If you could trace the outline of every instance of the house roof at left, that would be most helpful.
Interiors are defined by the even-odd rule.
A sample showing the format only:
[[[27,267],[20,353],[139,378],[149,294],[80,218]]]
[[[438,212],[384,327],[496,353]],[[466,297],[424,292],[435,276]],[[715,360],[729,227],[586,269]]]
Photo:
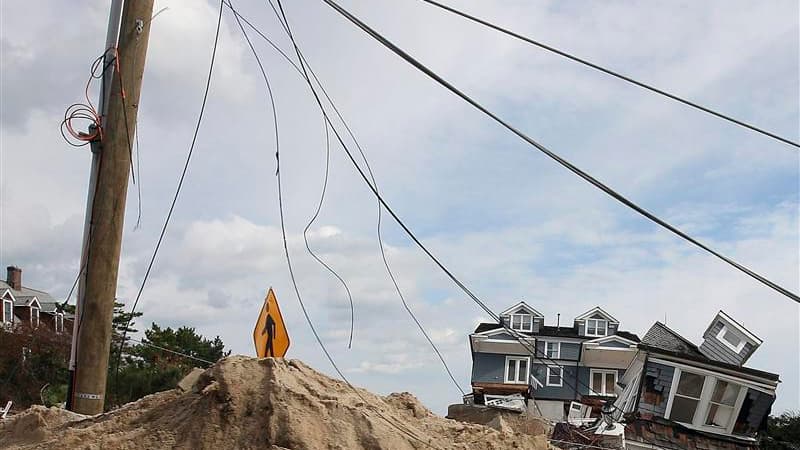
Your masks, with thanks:
[[[56,312],[56,305],[60,302],[55,299],[47,292],[23,286],[21,289],[12,289],[10,284],[9,284],[4,280],[0,280],[0,295],[7,289],[9,290],[16,301],[13,305],[18,306],[25,306],[34,296],[38,300],[43,312]]]

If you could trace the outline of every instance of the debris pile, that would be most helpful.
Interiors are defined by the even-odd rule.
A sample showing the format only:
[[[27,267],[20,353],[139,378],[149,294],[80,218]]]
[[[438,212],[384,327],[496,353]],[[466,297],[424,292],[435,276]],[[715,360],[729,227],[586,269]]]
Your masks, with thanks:
[[[33,407],[0,423],[0,448],[25,449],[74,448],[109,450],[143,448],[155,449],[170,448],[212,449],[231,448],[254,449],[500,449],[549,449],[546,436],[500,431],[484,426],[453,421],[436,416],[408,392],[381,397],[362,389],[354,391],[344,383],[321,374],[299,361],[271,358],[259,359],[236,356],[224,359],[198,376],[193,383],[184,383],[182,388],[150,395],[106,414],[88,417],[53,408]]]

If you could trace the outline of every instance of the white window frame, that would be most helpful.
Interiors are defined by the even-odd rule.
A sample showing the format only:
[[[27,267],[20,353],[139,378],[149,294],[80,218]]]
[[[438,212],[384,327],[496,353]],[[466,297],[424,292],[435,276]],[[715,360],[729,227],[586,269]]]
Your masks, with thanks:
[[[591,395],[614,397],[616,396],[616,392],[606,392],[606,386],[605,379],[606,375],[612,374],[614,378],[614,385],[616,386],[618,379],[619,374],[617,370],[595,369],[590,369],[589,380],[589,386]],[[592,387],[595,373],[603,375],[603,379],[600,392],[594,390]]]
[[[36,328],[39,326],[40,320],[40,309],[32,306],[30,308],[30,322],[32,327]],[[34,309],[36,312],[35,316],[34,314]],[[34,316],[35,318],[35,324],[34,321]]]
[[[561,342],[544,341],[545,346],[544,349],[545,356],[549,359],[560,359]],[[552,357],[549,353],[550,349],[548,347],[553,344],[555,347],[554,355],[553,353]]]
[[[532,314],[520,313],[509,314],[510,328],[514,330],[525,332],[533,332],[533,325],[534,317]],[[514,328],[514,317],[520,317],[520,328]],[[526,316],[530,318],[530,324],[529,328],[524,328],[524,319]]]
[[[608,336],[608,332],[609,322],[607,319],[599,319],[587,318],[585,322],[585,336],[601,337]],[[589,322],[594,320],[595,324],[595,334],[589,333]],[[603,331],[604,330],[603,334],[599,334],[599,325],[601,322],[604,323]]]
[[[564,368],[559,366],[546,366],[546,386],[563,387],[564,372]],[[551,383],[550,381],[551,370],[559,370],[559,384]]]
[[[678,422],[688,427],[704,431],[720,434],[731,434],[742,405],[746,396],[748,386],[706,373],[702,371],[686,370],[676,367],[674,372],[670,394],[664,416],[670,418],[672,411],[673,401],[676,394],[678,382],[682,373],[686,372],[705,377],[697,408],[691,423]],[[739,387],[738,395],[733,407],[730,423],[724,428],[704,424],[707,417],[711,404],[711,400],[717,381],[723,381]]]
[[[531,368],[530,363],[530,357],[512,356],[506,356],[505,361],[503,368],[504,376],[504,383],[509,384],[528,384],[528,380],[530,375]],[[512,380],[508,379],[508,366],[510,361],[516,361],[515,366],[515,371],[516,379]],[[520,374],[520,361],[526,361],[526,372],[524,377],[519,376]],[[520,378],[524,381],[519,381]]]
[[[3,323],[13,324],[14,308],[13,301],[4,299],[3,302],[3,308],[2,312],[3,316]],[[5,317],[6,308],[6,304],[10,304],[11,317]]]
[[[744,347],[747,341],[736,331],[731,330],[727,325],[723,324],[722,328],[717,334],[717,339],[721,342],[728,348],[738,354]],[[736,347],[730,343],[724,337],[727,332],[730,332],[735,335],[739,338],[740,342]]]
[[[54,320],[54,326],[56,333],[62,333],[64,330],[64,318],[62,313],[57,313]]]

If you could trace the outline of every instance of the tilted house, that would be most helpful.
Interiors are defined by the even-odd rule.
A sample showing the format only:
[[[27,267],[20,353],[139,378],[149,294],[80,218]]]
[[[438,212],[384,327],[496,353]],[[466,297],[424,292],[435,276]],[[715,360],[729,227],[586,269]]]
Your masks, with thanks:
[[[543,416],[559,421],[564,420],[571,402],[576,401],[598,406],[616,395],[615,386],[637,353],[639,338],[634,334],[619,330],[619,321],[598,306],[575,318],[571,326],[546,326],[543,315],[524,302],[520,302],[500,314],[501,323],[481,323],[470,336],[472,359],[472,394],[476,403],[482,403],[513,394],[522,394],[530,408],[534,408]]]
[[[22,269],[10,265],[7,269],[6,281],[0,280],[0,300],[2,300],[2,310],[0,310],[0,324],[7,329],[14,329],[20,327],[30,327],[37,328],[41,326],[45,326],[55,332],[59,333],[71,330],[73,318],[71,314],[64,312],[61,305],[46,292],[22,286]]]
[[[756,435],[769,413],[779,381],[778,375],[742,366],[763,341],[720,310],[705,332],[703,343],[698,347],[660,322],[653,325],[638,347],[641,351],[619,383],[625,387],[616,401],[616,418],[625,422],[626,449],[691,449],[728,450],[758,449]]]

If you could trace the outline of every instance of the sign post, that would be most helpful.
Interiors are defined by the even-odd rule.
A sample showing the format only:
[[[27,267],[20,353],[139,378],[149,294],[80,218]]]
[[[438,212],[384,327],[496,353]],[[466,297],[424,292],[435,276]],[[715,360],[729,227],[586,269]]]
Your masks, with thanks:
[[[270,288],[263,304],[253,332],[253,338],[257,356],[261,358],[268,357],[284,357],[289,347],[290,343],[289,337],[279,308],[277,300],[272,288]]]

